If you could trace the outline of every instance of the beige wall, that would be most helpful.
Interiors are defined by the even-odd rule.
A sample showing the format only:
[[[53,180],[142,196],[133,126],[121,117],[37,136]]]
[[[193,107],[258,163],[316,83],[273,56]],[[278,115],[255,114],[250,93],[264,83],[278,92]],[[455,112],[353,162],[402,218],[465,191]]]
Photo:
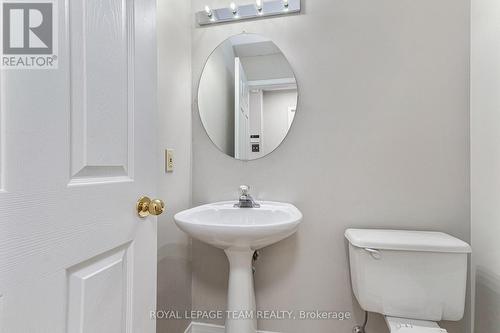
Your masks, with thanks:
[[[226,38],[243,31],[259,33],[272,39],[288,58],[298,80],[300,94],[297,114],[290,134],[276,151],[264,158],[250,162],[236,161],[224,155],[212,144],[202,128],[195,103],[193,110],[193,204],[236,198],[239,184],[249,184],[257,198],[292,202],[304,212],[304,222],[296,235],[262,251],[255,278],[258,307],[262,309],[316,309],[354,312],[355,318],[350,321],[267,321],[258,323],[262,329],[290,333],[317,332],[350,332],[354,324],[362,321],[362,314],[351,293],[345,244],[343,234],[346,227],[374,227],[440,230],[469,241],[469,183],[468,116],[469,16],[469,0],[314,0],[303,2],[305,9],[301,15],[200,28],[193,25],[192,36],[193,95],[206,58],[215,47]],[[228,262],[223,252],[198,242],[193,242],[193,270],[192,299],[194,309],[225,309]],[[228,5],[228,1],[208,0],[192,0],[192,12],[202,10],[205,4],[215,7]],[[370,318],[369,333],[383,333],[388,331],[379,315]],[[462,322],[444,325],[452,333],[464,332],[466,325]]]
[[[192,15],[189,1],[163,0],[157,2],[158,10],[158,64],[159,150],[158,155],[163,157],[165,148],[173,148],[175,152],[175,172],[167,174],[164,171],[164,162],[161,158],[160,172],[162,176],[158,179],[159,195],[166,203],[167,211],[159,217],[158,226],[158,278],[157,287],[158,293],[157,306],[158,310],[183,310],[191,308],[191,276],[190,243],[189,238],[175,226],[172,218],[175,213],[189,207],[191,202],[191,75],[191,42],[190,26]],[[157,325],[157,333],[182,333],[189,322],[178,320],[158,320]]]
[[[471,53],[471,194],[472,216],[471,227],[473,254],[472,277],[475,281],[473,291],[475,295],[474,305],[475,313],[473,324],[476,333],[495,332],[499,330],[500,324],[500,249],[499,245],[500,229],[500,93],[500,3],[496,0],[472,0]]]

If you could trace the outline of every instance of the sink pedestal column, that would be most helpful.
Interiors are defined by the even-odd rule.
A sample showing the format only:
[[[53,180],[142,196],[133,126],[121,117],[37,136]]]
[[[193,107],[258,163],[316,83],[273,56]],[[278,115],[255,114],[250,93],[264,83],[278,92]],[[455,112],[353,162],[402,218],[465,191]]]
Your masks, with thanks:
[[[227,316],[225,326],[225,333],[256,333],[257,329],[256,310],[252,265],[252,260],[254,251],[249,248],[243,249],[230,248],[225,250],[230,265],[227,306]]]

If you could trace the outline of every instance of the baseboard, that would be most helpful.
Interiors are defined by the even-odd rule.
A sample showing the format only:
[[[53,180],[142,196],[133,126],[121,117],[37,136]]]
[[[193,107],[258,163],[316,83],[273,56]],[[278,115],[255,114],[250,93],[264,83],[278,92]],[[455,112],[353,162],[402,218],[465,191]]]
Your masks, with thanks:
[[[184,333],[223,333],[225,332],[224,327],[225,326],[209,324],[205,323],[191,322],[187,329],[186,329]],[[256,333],[276,333],[278,332],[259,331]]]
[[[191,322],[190,324],[184,333],[224,333],[224,326],[222,326],[210,324],[203,323]]]

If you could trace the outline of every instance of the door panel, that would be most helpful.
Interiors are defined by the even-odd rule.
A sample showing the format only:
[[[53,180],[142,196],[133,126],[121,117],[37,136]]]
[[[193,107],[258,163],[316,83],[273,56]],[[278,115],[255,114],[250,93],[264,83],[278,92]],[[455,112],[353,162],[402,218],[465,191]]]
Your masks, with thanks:
[[[71,110],[71,157],[72,183],[114,180],[119,176],[124,180],[133,177],[132,169],[133,163],[133,128],[129,125],[133,123],[133,98],[134,93],[133,76],[133,39],[133,0],[88,0],[86,1],[71,1],[69,5],[71,40]]]
[[[2,70],[0,84],[0,124],[2,188],[0,198],[0,333],[125,332],[154,333],[156,323],[149,318],[149,312],[156,308],[156,218],[140,219],[135,211],[135,203],[141,195],[155,196],[156,191],[154,176],[159,171],[155,157],[156,143],[156,49],[155,0],[68,0],[58,2],[59,34],[59,68],[55,70]]]
[[[131,304],[131,267],[132,263],[131,256],[132,249],[130,243],[119,248],[97,257],[67,270],[68,284],[68,333],[93,332],[105,332],[110,333],[131,332],[129,323],[131,316],[127,304]]]

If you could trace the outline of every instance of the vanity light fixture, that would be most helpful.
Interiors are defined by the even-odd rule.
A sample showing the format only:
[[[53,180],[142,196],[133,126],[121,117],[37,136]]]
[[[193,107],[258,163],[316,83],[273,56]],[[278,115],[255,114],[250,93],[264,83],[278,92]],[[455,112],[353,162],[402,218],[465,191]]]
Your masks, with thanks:
[[[262,4],[262,0],[256,0],[256,7],[259,14],[260,15],[262,15],[263,8]]]
[[[231,10],[233,15],[236,16],[238,15],[238,8],[234,2],[231,2],[230,5]]]
[[[296,14],[301,12],[301,0],[247,0],[251,3],[243,4],[236,4],[235,1],[228,0],[231,1],[228,7],[222,8],[212,8],[207,5],[204,9],[196,13],[196,17],[197,21],[200,26],[251,19],[263,18],[270,16],[278,16]],[[242,2],[246,0],[238,0]]]

